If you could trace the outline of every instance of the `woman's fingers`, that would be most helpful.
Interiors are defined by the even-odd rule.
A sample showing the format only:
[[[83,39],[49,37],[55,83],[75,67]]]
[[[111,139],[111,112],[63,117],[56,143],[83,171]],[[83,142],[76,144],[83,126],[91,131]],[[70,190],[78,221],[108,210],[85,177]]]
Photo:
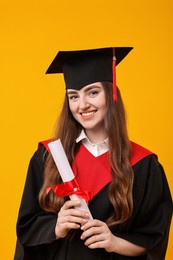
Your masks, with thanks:
[[[86,223],[89,217],[89,215],[88,213],[74,208],[75,206],[80,205],[80,201],[78,204],[76,201],[67,201],[63,206],[60,211],[58,215],[58,221],[61,223],[69,222],[74,223],[78,223],[82,225]]]
[[[105,248],[106,250],[109,248],[110,248],[112,240],[112,234],[108,227],[104,222],[97,220],[92,220],[94,221],[90,221],[83,225],[81,228],[83,231],[83,232],[80,239],[85,240],[85,245],[92,249],[99,248]]]
[[[74,208],[75,207],[80,205],[80,201],[74,201],[68,200],[70,201],[66,201],[62,207],[58,215],[57,221],[55,229],[56,236],[57,238],[61,238],[65,237],[70,229],[77,229],[81,227],[81,225],[83,225],[88,221],[89,215],[88,213]]]
[[[75,207],[80,205],[80,201],[78,200],[69,200],[65,202],[61,209],[65,209],[64,210],[68,209],[72,207]]]
[[[84,216],[86,215],[84,214],[76,214],[72,212],[74,211],[71,211],[70,215],[66,214],[68,215],[64,215],[60,217],[58,214],[58,216],[59,220],[58,218],[58,222],[62,224],[65,223],[77,223],[81,225],[85,224],[88,220],[88,218]]]
[[[81,231],[82,230],[84,231],[81,236],[81,239],[85,240],[85,239],[94,235],[100,234],[102,232],[103,228],[103,224],[101,223],[104,223],[98,220],[94,220],[89,222],[88,222],[81,227]]]

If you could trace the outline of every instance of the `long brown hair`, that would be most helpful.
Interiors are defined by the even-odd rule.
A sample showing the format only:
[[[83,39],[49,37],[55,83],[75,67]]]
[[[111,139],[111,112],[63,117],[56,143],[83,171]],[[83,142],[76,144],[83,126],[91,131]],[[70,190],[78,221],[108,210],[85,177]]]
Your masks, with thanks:
[[[108,82],[102,82],[103,87],[106,99],[106,107],[105,128],[109,141],[109,155],[112,174],[112,180],[109,187],[109,198],[114,208],[114,214],[106,221],[109,226],[116,224],[125,222],[131,215],[133,208],[132,188],[133,184],[133,171],[129,161],[131,154],[131,147],[127,132],[125,111],[119,89],[117,91],[118,101],[114,103],[112,96],[112,83]],[[82,127],[73,117],[69,108],[67,94],[65,97],[63,108],[56,127],[54,137],[56,139],[60,138],[70,164],[73,160],[78,149],[78,144],[76,144],[76,139],[79,135],[82,129]],[[46,211],[58,213],[66,198],[59,197],[53,194],[53,192],[46,193],[46,188],[51,185],[54,185],[61,182],[61,178],[52,158],[51,154],[48,154],[45,165],[44,182],[39,195],[40,206]]]

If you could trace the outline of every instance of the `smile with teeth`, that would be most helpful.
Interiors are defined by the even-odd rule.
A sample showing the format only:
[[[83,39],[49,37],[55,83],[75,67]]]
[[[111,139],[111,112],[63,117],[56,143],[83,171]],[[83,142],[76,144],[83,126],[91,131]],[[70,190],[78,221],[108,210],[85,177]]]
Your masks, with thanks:
[[[84,117],[89,117],[95,114],[96,112],[97,111],[93,111],[91,112],[84,112],[80,114]]]

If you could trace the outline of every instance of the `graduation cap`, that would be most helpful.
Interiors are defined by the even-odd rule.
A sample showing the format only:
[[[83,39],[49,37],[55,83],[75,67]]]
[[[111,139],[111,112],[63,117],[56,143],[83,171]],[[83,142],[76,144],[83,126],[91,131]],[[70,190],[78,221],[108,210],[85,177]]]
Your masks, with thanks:
[[[116,65],[118,65],[133,48],[131,47],[108,47],[110,48],[90,49],[86,50],[68,51],[59,51],[47,70],[45,74],[59,73],[63,73],[66,86],[66,89],[74,89],[79,90],[83,87],[90,84],[97,82],[104,82],[108,81],[113,83],[113,99],[117,101],[116,88]]]

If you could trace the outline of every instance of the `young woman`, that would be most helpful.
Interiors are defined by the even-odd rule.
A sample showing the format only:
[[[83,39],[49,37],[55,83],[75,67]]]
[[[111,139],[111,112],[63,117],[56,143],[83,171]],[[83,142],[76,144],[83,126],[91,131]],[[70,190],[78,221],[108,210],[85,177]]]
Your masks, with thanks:
[[[127,55],[131,48],[107,48],[94,50],[65,52],[59,52],[46,73],[63,72],[67,89],[61,114],[55,132],[54,139],[60,138],[80,188],[84,191],[93,193],[88,205],[94,220],[89,220],[89,214],[76,208],[80,203],[80,201],[69,200],[68,196],[62,197],[55,194],[55,189],[62,181],[52,157],[47,148],[47,142],[41,143],[32,158],[29,167],[17,224],[18,242],[15,259],[60,260],[105,260],[142,259],[161,260],[165,258],[172,212],[172,200],[163,168],[157,160],[157,156],[148,150],[130,141],[127,134],[125,112],[119,89],[116,86],[115,80],[114,55],[115,51],[117,64]]]

